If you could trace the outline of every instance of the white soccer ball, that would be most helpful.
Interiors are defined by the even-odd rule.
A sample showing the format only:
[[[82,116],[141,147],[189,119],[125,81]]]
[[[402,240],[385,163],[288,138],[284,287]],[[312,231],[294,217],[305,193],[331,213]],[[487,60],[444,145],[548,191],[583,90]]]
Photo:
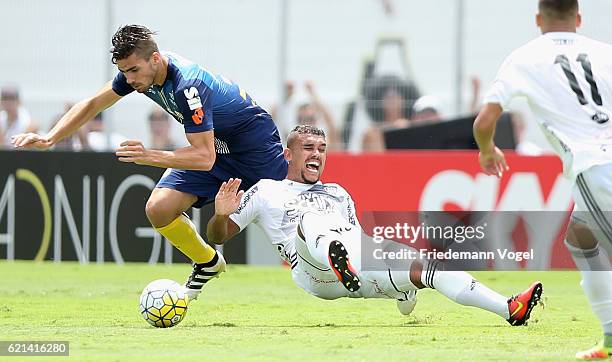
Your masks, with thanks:
[[[176,282],[168,279],[161,279],[150,282],[144,289],[140,297],[140,312],[143,318],[151,325],[162,328],[172,327],[180,323],[186,314],[188,302],[188,297],[184,292],[182,286]]]

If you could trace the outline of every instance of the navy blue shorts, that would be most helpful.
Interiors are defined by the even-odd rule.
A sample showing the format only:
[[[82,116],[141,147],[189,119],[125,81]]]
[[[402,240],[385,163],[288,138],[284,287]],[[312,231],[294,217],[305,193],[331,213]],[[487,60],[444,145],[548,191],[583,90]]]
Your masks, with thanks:
[[[161,188],[168,188],[195,195],[199,199],[191,206],[199,208],[213,201],[222,183],[230,178],[240,178],[242,182],[239,189],[246,190],[262,179],[268,179],[281,180],[287,177],[288,165],[282,152],[270,157],[254,157],[250,156],[248,160],[242,160],[234,155],[217,154],[215,163],[211,171],[202,171],[175,169],[169,169],[160,179],[156,187]]]

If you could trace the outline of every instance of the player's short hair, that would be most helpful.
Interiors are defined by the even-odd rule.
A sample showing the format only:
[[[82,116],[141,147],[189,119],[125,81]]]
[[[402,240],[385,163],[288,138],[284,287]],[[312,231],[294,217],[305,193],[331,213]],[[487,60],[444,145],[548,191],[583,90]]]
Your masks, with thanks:
[[[127,25],[120,27],[112,37],[112,46],[110,50],[112,54],[112,60],[113,64],[116,64],[118,60],[124,59],[135,53],[140,57],[144,59],[149,59],[154,52],[159,52],[158,47],[152,36],[156,34],[156,33],[141,25]]]
[[[290,131],[287,140],[287,147],[289,148],[295,141],[300,134],[308,134],[318,136],[325,138],[325,132],[321,129],[317,127],[309,125],[297,125]]]
[[[538,9],[541,14],[545,17],[550,19],[561,20],[567,20],[571,19],[575,17],[579,10],[578,0],[539,0]]]

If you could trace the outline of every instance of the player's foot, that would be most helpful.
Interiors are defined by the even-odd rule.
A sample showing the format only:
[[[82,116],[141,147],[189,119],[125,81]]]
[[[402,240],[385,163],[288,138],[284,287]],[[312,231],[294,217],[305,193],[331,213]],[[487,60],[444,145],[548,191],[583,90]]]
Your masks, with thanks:
[[[340,241],[332,241],[329,246],[328,259],[332,269],[345,288],[351,292],[355,292],[362,286],[357,273],[351,264],[348,257],[348,253],[343,245]]]
[[[524,325],[527,321],[533,308],[540,300],[543,289],[541,282],[534,282],[527,290],[516,296],[511,297],[508,301],[508,305],[510,317],[507,321],[514,326]]]
[[[604,347],[603,341],[590,349],[585,351],[577,352],[575,357],[579,360],[599,360],[612,359],[612,349]]]
[[[226,263],[223,256],[219,251],[218,251],[210,262],[198,264],[193,262],[193,270],[185,285],[185,291],[190,301],[197,299],[198,295],[199,295],[204,284],[213,278],[219,277],[221,273],[226,270]]]
[[[407,292],[407,299],[397,300],[397,307],[399,311],[402,315],[410,315],[411,313],[414,309],[417,302],[417,298],[416,295],[417,291],[416,290]]]

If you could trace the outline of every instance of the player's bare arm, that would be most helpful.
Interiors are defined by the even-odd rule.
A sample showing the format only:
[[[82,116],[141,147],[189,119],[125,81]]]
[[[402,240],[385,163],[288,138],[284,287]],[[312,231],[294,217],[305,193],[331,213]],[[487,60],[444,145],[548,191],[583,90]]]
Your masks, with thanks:
[[[112,82],[108,82],[97,94],[74,105],[46,135],[42,136],[36,133],[25,133],[14,136],[11,140],[14,147],[23,148],[48,149],[64,138],[73,134],[82,126],[100,112],[110,107],[123,97],[116,94],[112,89]]]
[[[222,184],[215,198],[215,214],[209,221],[207,227],[207,236],[209,241],[220,245],[240,232],[238,225],[228,217],[236,211],[241,201],[244,190],[238,190],[241,182],[241,179],[230,179]]]
[[[474,123],[473,129],[474,137],[478,146],[480,151],[479,160],[482,170],[488,175],[494,175],[498,177],[502,176],[503,172],[509,169],[506,163],[503,152],[494,144],[494,137],[496,125],[499,118],[502,113],[502,109],[499,104],[491,103],[487,103],[479,113]]]
[[[200,170],[207,171],[211,169],[215,162],[216,156],[214,146],[214,136],[213,131],[207,131],[196,133],[187,133],[186,135],[190,145],[173,151],[150,150],[145,148],[141,141],[135,140],[129,140],[122,143],[120,148],[116,151],[116,155],[121,162],[134,163],[141,165],[146,165],[164,168],[172,168],[192,170]]]

